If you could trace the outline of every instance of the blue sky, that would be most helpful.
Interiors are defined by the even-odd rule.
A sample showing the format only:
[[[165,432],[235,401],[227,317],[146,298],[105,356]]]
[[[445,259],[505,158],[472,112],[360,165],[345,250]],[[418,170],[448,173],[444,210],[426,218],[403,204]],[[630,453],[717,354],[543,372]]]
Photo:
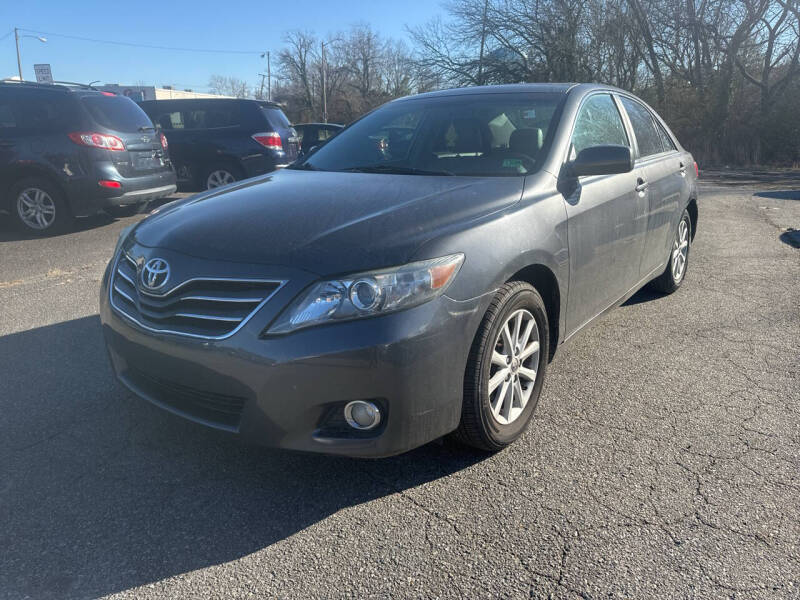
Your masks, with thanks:
[[[24,37],[21,46],[24,78],[34,80],[33,63],[51,63],[54,79],[69,81],[158,85],[171,84],[177,87],[205,90],[212,74],[235,76],[246,80],[254,86],[259,79],[257,73],[266,70],[265,62],[255,51],[278,50],[283,32],[296,28],[310,30],[320,35],[332,34],[358,22],[368,23],[385,35],[407,40],[404,27],[422,24],[442,12],[439,0],[355,0],[345,1],[301,0],[253,2],[226,0],[220,2],[176,0],[111,2],[96,0],[74,0],[18,1],[0,1],[0,39],[14,27],[45,32],[47,43]],[[147,45],[224,50],[253,50],[254,54],[220,54],[161,50],[96,43],[56,36],[48,33]],[[0,78],[16,75],[17,71],[14,37],[12,33],[0,41]]]

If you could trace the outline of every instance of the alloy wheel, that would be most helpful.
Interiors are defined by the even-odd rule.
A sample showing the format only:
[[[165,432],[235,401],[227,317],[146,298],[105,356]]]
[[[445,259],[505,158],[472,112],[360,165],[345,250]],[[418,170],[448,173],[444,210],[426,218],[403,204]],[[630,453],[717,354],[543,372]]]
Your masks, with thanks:
[[[236,180],[234,176],[229,172],[221,168],[210,173],[207,179],[207,189],[212,189],[235,182]]]
[[[53,225],[56,217],[56,207],[55,203],[49,194],[41,189],[33,187],[24,189],[20,192],[17,198],[17,209],[19,217],[26,226],[36,230],[44,230]]]
[[[528,310],[520,309],[511,314],[501,328],[495,340],[488,383],[488,394],[492,417],[501,425],[511,424],[522,414],[532,394],[536,380],[540,348],[538,327],[535,318]]]
[[[689,237],[689,227],[686,219],[682,219],[679,225],[675,240],[673,245],[672,256],[672,275],[675,282],[679,282],[682,278],[684,274],[688,255]]]

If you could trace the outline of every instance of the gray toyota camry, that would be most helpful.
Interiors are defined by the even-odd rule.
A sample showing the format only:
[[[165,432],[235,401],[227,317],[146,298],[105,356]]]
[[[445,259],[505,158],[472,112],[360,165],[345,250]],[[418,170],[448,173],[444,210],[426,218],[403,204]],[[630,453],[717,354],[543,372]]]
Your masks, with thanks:
[[[375,457],[397,454],[451,433],[467,444],[494,452],[522,435],[536,408],[549,363],[559,345],[646,284],[668,294],[682,285],[697,221],[697,166],[656,112],[627,92],[605,86],[523,84],[442,91],[395,100],[364,116],[289,168],[168,204],[122,234],[101,285],[101,319],[113,367],[121,382],[138,396],[186,418],[261,443],[289,449]]]

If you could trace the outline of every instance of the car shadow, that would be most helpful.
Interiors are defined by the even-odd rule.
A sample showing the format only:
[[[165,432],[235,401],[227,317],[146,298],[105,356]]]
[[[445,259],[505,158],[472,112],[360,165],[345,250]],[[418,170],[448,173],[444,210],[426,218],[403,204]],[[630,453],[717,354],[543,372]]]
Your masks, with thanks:
[[[37,239],[41,237],[57,237],[91,230],[97,228],[106,226],[118,220],[118,218],[102,212],[86,217],[75,218],[73,222],[65,231],[41,236],[31,232],[22,231],[15,226],[12,215],[7,212],[0,212],[0,242],[7,242]],[[184,193],[180,196],[171,196],[150,202],[140,211],[139,218],[156,208],[168,203],[186,196]]]
[[[97,315],[0,337],[0,548],[0,589],[3,597],[64,598],[102,596],[236,559],[262,550],[346,508],[401,491],[470,467],[488,455],[445,444],[432,444],[396,458],[372,461],[284,452],[244,445],[229,435],[186,422],[133,397],[117,384],[109,366]]]
[[[663,293],[657,292],[649,289],[645,287],[636,292],[633,296],[624,302],[621,306],[631,306],[656,300],[666,297]]]
[[[753,194],[757,197],[787,200],[800,200],[800,190],[774,190],[772,191],[764,191]]]
[[[800,248],[800,230],[790,228],[779,236],[779,240],[795,248]]]

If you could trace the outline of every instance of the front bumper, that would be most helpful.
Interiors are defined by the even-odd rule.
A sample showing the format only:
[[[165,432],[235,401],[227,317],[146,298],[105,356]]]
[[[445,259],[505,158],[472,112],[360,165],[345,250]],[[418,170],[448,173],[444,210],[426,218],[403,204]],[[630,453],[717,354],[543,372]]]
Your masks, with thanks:
[[[199,340],[173,335],[147,332],[117,313],[109,304],[107,271],[102,288],[100,313],[106,343],[114,369],[121,382],[138,396],[193,421],[234,433],[247,441],[287,449],[366,457],[380,457],[401,453],[449,433],[457,427],[461,412],[464,370],[471,342],[489,300],[488,296],[460,303],[444,296],[413,309],[381,317],[315,327],[278,337],[260,337],[261,332],[289,299],[277,295],[239,331],[224,340]],[[381,426],[374,432],[359,433],[342,424],[341,412],[346,401],[373,400],[383,409]],[[279,306],[268,306],[278,300]]]

